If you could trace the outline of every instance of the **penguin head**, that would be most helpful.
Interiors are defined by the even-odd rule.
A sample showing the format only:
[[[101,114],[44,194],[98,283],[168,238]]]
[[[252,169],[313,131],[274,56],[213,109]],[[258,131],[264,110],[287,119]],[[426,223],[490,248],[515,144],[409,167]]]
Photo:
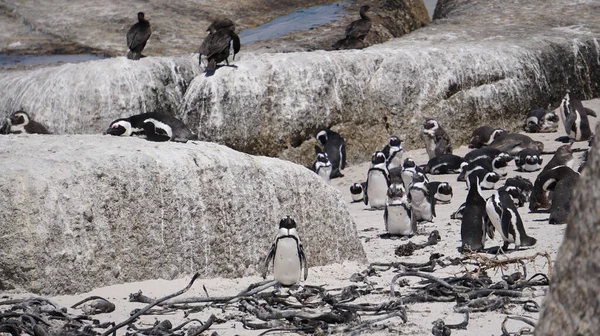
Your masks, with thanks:
[[[30,121],[30,116],[25,112],[20,110],[15,112],[10,115],[9,119],[12,126],[26,126]]]
[[[395,184],[391,184],[387,191],[387,197],[390,199],[406,199],[407,195],[405,187],[400,183],[393,183]]]
[[[502,152],[497,155],[497,156],[503,158],[507,163],[513,160],[513,157],[509,154],[506,152]]]
[[[444,182],[440,184],[439,185],[437,189],[437,193],[444,195],[448,195],[452,196],[453,195],[453,191],[451,185],[449,184],[450,183]]]
[[[403,165],[403,169],[413,168],[416,167],[416,164],[412,158],[409,157],[405,159]]]
[[[297,232],[296,223],[289,215],[280,220],[278,236],[280,237],[285,236],[293,236],[297,237]]]
[[[490,138],[487,143],[487,145],[489,145],[498,137],[503,134],[507,133],[507,131],[503,129],[495,129],[490,136]]]
[[[362,184],[358,183],[355,183],[350,186],[350,190],[351,194],[356,195],[360,194],[364,191],[363,190]]]
[[[494,184],[500,180],[500,175],[495,172],[488,172],[484,177],[484,181],[490,184]]]
[[[393,136],[389,139],[389,143],[388,141],[390,147],[400,147],[402,142],[402,141],[399,137],[395,136]]]
[[[540,128],[539,124],[541,121],[536,116],[532,116],[532,117],[527,118],[524,128],[525,131],[531,133],[535,133],[539,132]]]
[[[419,171],[418,171],[414,173],[412,179],[412,184],[419,183],[428,183],[429,181],[426,175]]]
[[[323,130],[319,132],[316,137],[317,141],[324,147],[328,139],[327,132],[324,130]]]
[[[316,162],[325,163],[325,164],[330,162],[329,161],[327,153],[321,152],[322,153],[318,153],[316,157]]]
[[[542,142],[538,141],[534,141],[532,145],[532,148],[536,150],[541,153],[544,149],[544,144]]]
[[[107,134],[117,136],[131,136],[133,132],[133,129],[130,121],[124,118],[122,119],[118,119],[112,122],[111,123],[109,127],[103,134]]]
[[[499,155],[500,156],[496,156],[492,161],[492,167],[495,169],[500,169],[504,168],[508,166],[508,162],[506,157]]]
[[[572,143],[568,143],[570,144],[560,146],[555,152],[555,156],[559,157],[561,160],[565,161],[571,158],[572,156],[573,151],[572,147]]]
[[[526,197],[525,196],[520,189],[514,186],[510,186],[504,185],[498,189],[498,192],[504,191],[508,193],[510,196],[514,204],[518,207],[522,207],[526,201]]]
[[[552,112],[547,112],[542,119],[543,122],[548,123],[558,123],[559,119],[558,115],[556,113]]]
[[[378,151],[374,153],[371,159],[371,165],[372,167],[386,162],[386,157],[384,153],[380,151]]]
[[[439,123],[434,119],[426,119],[424,123],[423,124],[423,128],[426,130],[434,130],[438,128],[439,128]]]

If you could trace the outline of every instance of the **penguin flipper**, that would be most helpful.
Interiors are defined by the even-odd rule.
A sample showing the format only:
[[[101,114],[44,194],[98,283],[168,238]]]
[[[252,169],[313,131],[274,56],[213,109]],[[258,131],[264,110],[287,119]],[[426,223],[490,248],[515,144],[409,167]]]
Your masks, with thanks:
[[[494,226],[487,215],[484,215],[483,220],[484,220],[486,229],[486,233],[490,239],[494,239],[495,233],[495,228]]]
[[[305,254],[301,243],[300,242],[298,246],[299,252],[300,260],[303,265],[304,278],[304,281],[306,281],[308,274],[308,266]]]
[[[595,111],[589,108],[584,107],[584,112],[585,110],[586,115],[590,116],[597,117],[597,115]]]
[[[437,144],[435,148],[435,153],[436,157],[445,154],[451,154],[452,152],[451,143],[450,145],[450,140],[447,136],[443,136],[438,139],[436,139]]]
[[[273,243],[271,247],[264,262],[263,267],[261,274],[263,279],[267,278],[266,277],[266,273],[268,272],[268,268],[270,263],[273,259],[275,255],[276,249],[276,243]]]
[[[341,150],[341,155],[342,155],[341,159],[340,168],[341,170],[345,169],[347,163],[346,162],[346,147],[345,143],[342,143]]]
[[[576,130],[573,130],[573,127],[577,118],[577,113],[572,113],[566,118],[565,125],[565,132],[567,133],[567,137],[571,132]]]
[[[368,179],[367,177],[367,181],[363,182],[362,187],[363,185],[363,201],[365,205],[368,205],[368,195],[367,191],[368,185]]]

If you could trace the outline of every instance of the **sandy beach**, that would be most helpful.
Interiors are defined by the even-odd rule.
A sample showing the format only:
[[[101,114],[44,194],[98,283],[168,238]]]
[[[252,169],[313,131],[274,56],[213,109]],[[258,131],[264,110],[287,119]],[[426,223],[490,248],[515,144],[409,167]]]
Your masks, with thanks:
[[[372,211],[362,203],[352,203],[348,187],[355,182],[363,182],[370,164],[366,162],[348,167],[343,171],[345,177],[330,181],[333,187],[338,188],[347,200],[369,263],[410,262],[427,262],[432,253],[441,253],[446,258],[456,258],[461,256],[458,250],[460,243],[460,220],[452,220],[450,216],[466,198],[467,192],[465,183],[456,181],[456,174],[446,175],[429,175],[430,181],[446,181],[452,185],[454,194],[450,204],[438,204],[436,208],[437,216],[432,223],[419,223],[418,234],[411,238],[388,239],[379,236],[384,233],[383,210]],[[173,293],[185,287],[192,275],[185,278],[170,281],[158,280],[122,284],[95,289],[87,293],[50,298],[66,308],[84,298],[93,295],[102,296],[117,305],[113,313],[94,315],[101,322],[114,321],[118,323],[128,318],[132,309],[141,308],[146,304],[128,302],[128,296],[141,290],[148,297],[157,298]],[[407,306],[407,323],[402,323],[398,317],[381,322],[385,329],[368,333],[381,335],[397,333],[417,335],[431,335],[432,322],[441,318],[448,324],[461,323],[465,314],[454,312],[455,302],[443,303],[412,303]],[[528,234],[538,239],[535,246],[514,251],[512,243],[508,255],[496,257],[500,259],[531,256],[539,252],[548,253],[553,261],[563,238],[566,225],[548,225],[548,213],[530,213],[526,205],[518,209]],[[185,316],[182,310],[166,315],[142,317],[138,325],[150,327],[157,321],[168,319],[175,325],[190,319],[205,321],[213,314],[226,322],[213,324],[205,334],[216,332],[220,335],[257,335],[264,331],[244,329],[240,320],[251,316],[234,308],[226,309],[208,307],[201,311]],[[451,335],[500,335],[502,322],[507,315],[520,315],[536,320],[539,314],[525,311],[522,304],[510,304],[494,312],[472,313],[467,328],[463,330],[453,330]],[[310,268],[308,278],[304,284],[336,288],[356,284],[349,280],[352,275],[366,269],[369,264],[345,263]],[[233,279],[198,279],[190,290],[180,297],[189,297],[235,295],[252,284],[264,280],[258,276]],[[437,245],[426,247],[407,257],[398,257],[393,253],[397,246],[409,242],[424,243],[432,230],[438,230],[442,238]],[[561,123],[557,133],[529,134],[533,139],[544,142],[546,151],[553,151],[563,144],[554,140],[565,134]],[[387,289],[395,274],[391,269],[367,278],[371,286]],[[433,273],[437,277],[458,276],[466,270],[473,271],[472,264],[442,267]],[[526,261],[527,277],[539,272],[547,274],[549,267],[546,258],[540,257],[533,262]],[[488,275],[497,282],[503,274],[510,274],[523,269],[512,264],[505,269],[488,270]],[[428,162],[425,148],[405,152],[403,158],[412,157],[419,165]],[[369,294],[359,298],[352,303],[368,302],[372,303],[383,302],[388,299],[388,294]],[[538,172],[528,173],[517,172],[513,160],[508,167],[508,177],[520,175],[534,182]],[[600,112],[600,98],[584,102],[585,106]],[[527,326],[523,322],[511,321],[507,325],[508,330],[515,331]],[[34,294],[22,293],[3,293],[2,299],[26,297]],[[497,234],[494,240],[486,240],[486,247],[502,246],[501,238]],[[463,156],[470,150],[465,146],[455,148],[454,154]],[[422,279],[407,276],[408,283],[412,286]],[[573,148],[587,148],[587,141],[573,144]],[[543,155],[544,166],[553,155]],[[541,305],[543,297],[539,296],[532,299]],[[573,155],[580,161],[583,152],[578,152]],[[597,118],[589,118],[595,129]],[[72,313],[81,313],[80,309],[68,309]],[[490,196],[494,191],[484,191],[484,196]],[[127,328],[121,328],[117,334],[124,334]],[[404,292],[403,288],[396,286],[396,291]],[[493,255],[483,254],[490,258],[497,258]],[[503,185],[503,179],[495,187]],[[491,125],[499,128],[504,125]]]

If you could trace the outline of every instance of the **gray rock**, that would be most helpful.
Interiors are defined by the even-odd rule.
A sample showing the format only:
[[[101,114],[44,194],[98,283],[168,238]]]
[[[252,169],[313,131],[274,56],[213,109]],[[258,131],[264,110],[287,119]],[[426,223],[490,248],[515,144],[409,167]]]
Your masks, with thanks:
[[[600,335],[600,301],[598,300],[600,288],[600,230],[600,178],[600,137],[595,137],[594,144],[589,154],[587,164],[573,193],[570,213],[564,239],[559,249],[555,263],[550,285],[550,290],[543,303],[539,321],[535,331],[535,335]],[[597,127],[596,134],[600,131]]]
[[[286,215],[292,216],[297,223],[310,267],[350,260],[365,261],[365,254],[357,237],[355,225],[339,192],[306,168],[292,163],[273,158],[251,156],[213,143],[198,142],[178,143],[153,143],[142,139],[92,135],[69,136],[7,135],[0,138],[0,290],[15,289],[53,295],[86,291],[99,286],[156,278],[171,279],[198,272],[204,277],[239,277],[259,274],[260,266],[276,234],[279,220]]]
[[[210,77],[203,76],[194,56],[175,58],[147,58],[130,66],[121,58],[33,71],[0,74],[0,87],[7,88],[0,97],[0,109],[6,113],[18,108],[26,110],[56,133],[99,133],[110,120],[122,115],[163,110],[181,118],[205,140],[218,142],[248,153],[276,156],[309,166],[313,158],[314,135],[320,128],[330,127],[346,138],[349,162],[364,161],[393,134],[406,138],[405,149],[423,147],[419,131],[424,118],[435,116],[457,145],[469,140],[473,129],[483,124],[517,130],[529,109],[558,102],[567,88],[583,99],[600,96],[600,45],[596,37],[600,34],[600,8],[592,1],[530,1],[526,5],[511,1],[496,1],[492,7],[488,1],[461,0],[440,10],[432,24],[401,38],[361,50],[330,52],[323,51],[275,54],[241,52],[234,63],[236,67],[221,67]]]

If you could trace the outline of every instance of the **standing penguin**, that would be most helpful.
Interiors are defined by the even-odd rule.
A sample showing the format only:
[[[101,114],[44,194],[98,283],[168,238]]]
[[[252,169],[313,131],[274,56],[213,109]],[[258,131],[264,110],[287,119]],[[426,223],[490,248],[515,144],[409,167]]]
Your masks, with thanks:
[[[316,138],[319,143],[323,147],[322,152],[326,152],[332,165],[332,169],[331,178],[343,177],[341,170],[345,169],[346,163],[346,146],[345,141],[339,133],[329,130],[322,130],[317,134]]]
[[[413,176],[413,180],[409,188],[409,193],[408,198],[410,202],[414,219],[417,221],[424,221],[433,222],[433,218],[436,216],[435,209],[435,200],[434,196],[430,191],[428,187],[428,182],[425,178],[425,175],[417,173],[417,174]]]
[[[445,154],[452,154],[452,147],[450,138],[448,135],[435,119],[427,119],[423,124],[422,136],[425,143],[427,153],[430,159]]]
[[[122,118],[112,121],[108,129],[103,133],[116,136],[144,136],[151,141],[169,141],[186,142],[189,140],[197,140],[197,135],[191,132],[189,128],[180,120],[170,115],[156,112],[135,115],[127,118]]]
[[[324,180],[329,183],[332,169],[332,165],[330,162],[326,153],[319,152],[316,154],[316,158],[313,164],[311,169]]]
[[[401,145],[402,141],[396,136],[392,136],[389,140],[387,145],[383,148],[382,152],[383,152],[387,159],[387,166],[388,170],[398,167],[402,167],[403,161],[402,162],[403,149]]]
[[[127,55],[127,59],[138,60],[142,57],[142,52],[145,47],[148,40],[152,33],[149,21],[145,19],[145,16],[143,12],[138,12],[138,22],[131,26],[126,36],[128,49],[130,50]]]
[[[420,173],[426,176],[425,173],[426,174],[421,168],[416,165],[415,161],[411,158],[406,158],[403,163],[401,175],[405,188],[408,189],[412,183],[413,178],[416,174]]]
[[[505,130],[491,127],[491,126],[486,125],[477,128],[473,131],[471,141],[468,147],[471,148],[479,148],[483,147],[488,146],[492,143],[497,136],[506,132]]]
[[[515,163],[517,167],[520,171],[529,172],[533,172],[538,170],[542,168],[543,159],[540,153],[533,149],[525,149],[518,153],[515,159]]]
[[[403,185],[399,183],[391,184],[387,192],[387,200],[384,215],[384,222],[386,231],[391,235],[395,235],[410,236],[416,233],[417,229],[415,220],[411,210],[411,205],[408,199],[408,195]]]
[[[363,201],[366,205],[370,205],[374,209],[381,209],[385,207],[387,196],[387,192],[389,185],[389,180],[388,171],[386,167],[386,156],[380,151],[374,153],[371,159],[371,166],[367,174],[367,178],[365,186],[365,193]]]
[[[527,235],[521,218],[510,194],[505,190],[499,189],[486,201],[486,212],[488,217],[495,228],[500,234],[504,242],[501,250],[507,251],[509,243],[514,243],[517,250],[521,246],[533,246],[537,242],[536,239]]]
[[[270,263],[273,262],[273,267],[274,279],[284,286],[292,286],[299,282],[301,278],[302,270],[304,271],[304,281],[306,281],[308,273],[308,267],[302,244],[298,235],[295,221],[289,216],[287,216],[280,221],[277,236],[268,253],[263,268],[262,277],[266,279],[266,274]]]
[[[470,187],[467,196],[464,209],[462,212],[461,225],[461,250],[464,251],[467,246],[474,251],[478,251],[484,249],[486,237],[486,233],[490,234],[493,232],[488,229],[489,220],[486,211],[486,202],[481,193],[480,182],[478,177],[474,175],[469,175],[470,183],[469,182]]]
[[[4,133],[8,134],[10,133],[15,134],[51,134],[44,125],[31,119],[31,117],[25,112],[20,110],[12,113],[6,121]]]
[[[571,207],[570,203],[573,192],[573,190],[577,183],[580,175],[577,173],[574,174],[570,173],[562,178],[554,185],[547,185],[546,188],[553,191],[552,202],[550,209],[549,224],[566,224]]]
[[[574,98],[571,93],[567,92],[560,105],[560,113],[565,130],[569,138],[575,141],[587,141],[593,134],[590,128],[588,117],[588,115],[597,116],[593,110],[584,108],[580,100]]]

